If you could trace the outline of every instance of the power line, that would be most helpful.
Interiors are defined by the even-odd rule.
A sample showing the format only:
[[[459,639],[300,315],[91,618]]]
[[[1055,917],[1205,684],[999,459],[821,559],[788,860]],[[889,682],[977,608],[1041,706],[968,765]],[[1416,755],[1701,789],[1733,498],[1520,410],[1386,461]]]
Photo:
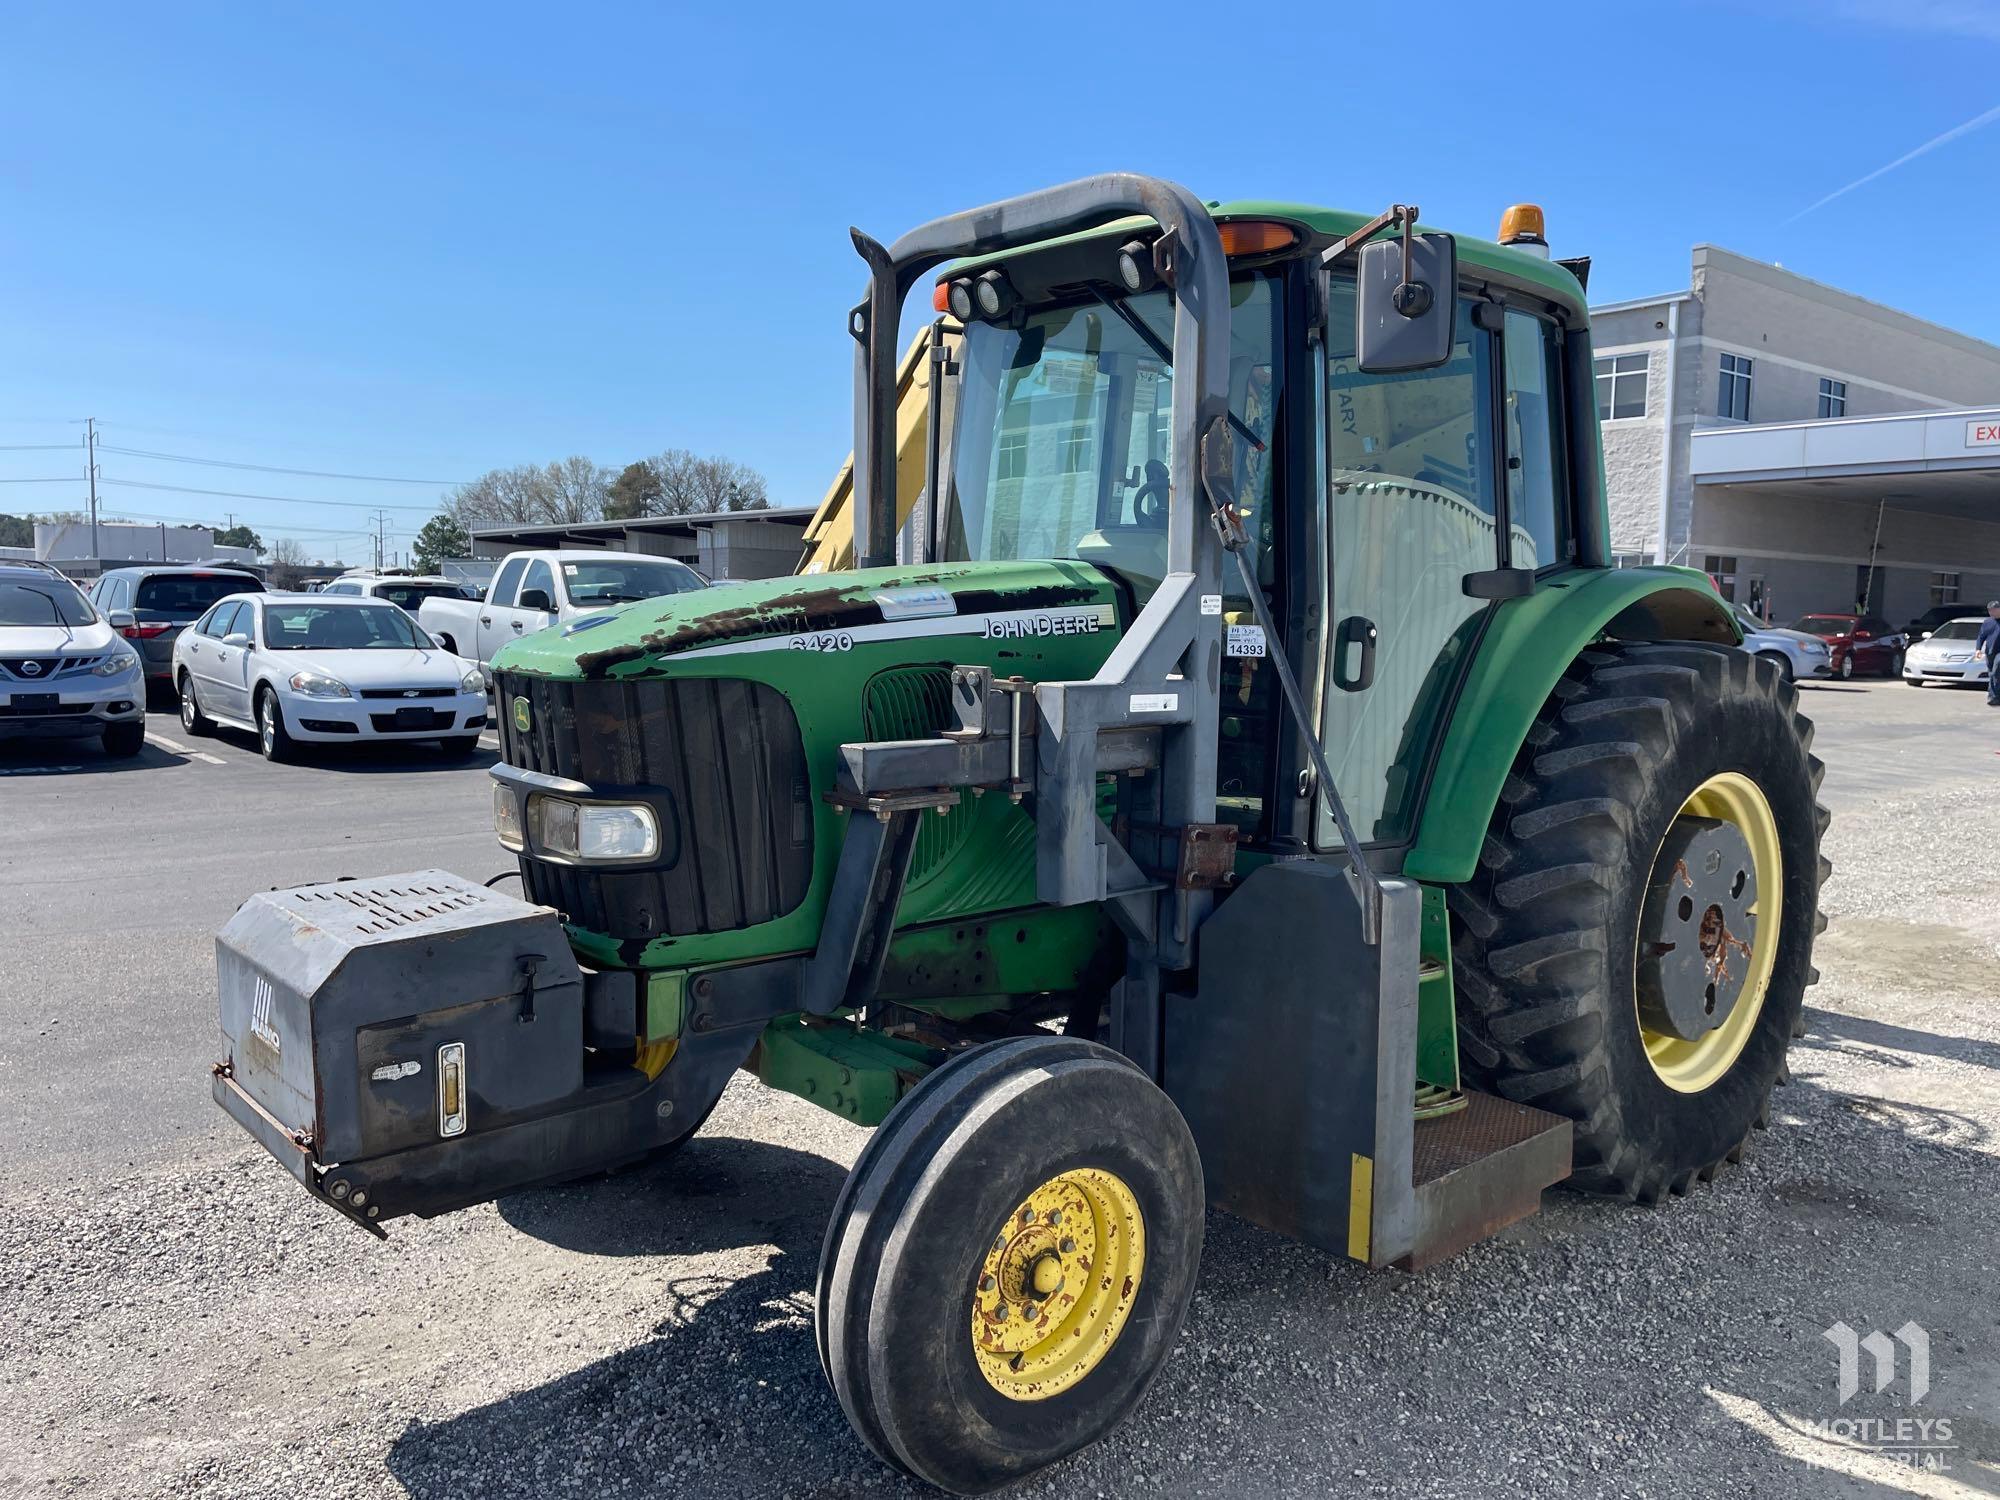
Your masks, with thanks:
[[[168,461],[247,471],[358,481],[434,486],[458,486],[466,481],[434,479],[425,479],[317,471],[233,461],[226,461],[108,445],[99,445],[104,452]]]
[[[75,475],[38,478],[10,478],[0,479],[0,483],[65,483],[74,482]]]
[[[0,451],[72,451],[80,444],[10,444],[0,445]]]
[[[111,485],[160,491],[216,497],[313,506],[327,506],[362,509],[368,511],[383,509],[435,513],[438,507],[431,505],[399,505],[379,506],[366,502],[311,499],[209,489],[148,482],[107,478],[102,482]],[[104,446],[103,452],[121,451]]]

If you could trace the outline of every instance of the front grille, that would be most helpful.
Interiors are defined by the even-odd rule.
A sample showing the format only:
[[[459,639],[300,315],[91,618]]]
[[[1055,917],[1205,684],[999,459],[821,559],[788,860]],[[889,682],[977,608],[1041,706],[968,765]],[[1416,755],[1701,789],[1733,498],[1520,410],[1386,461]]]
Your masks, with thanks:
[[[0,671],[14,679],[30,683],[72,677],[88,670],[100,659],[97,654],[85,657],[72,656],[16,657],[0,657]]]
[[[934,666],[891,668],[870,678],[864,693],[864,732],[869,741],[930,738],[951,727],[956,720],[950,700],[950,670]],[[918,884],[947,860],[969,834],[975,806],[970,798],[963,798],[942,815],[921,816],[908,879],[912,885]]]
[[[783,694],[765,684],[724,679],[562,681],[501,672],[495,685],[503,758],[509,765],[584,782],[605,797],[639,787],[669,799],[677,828],[661,828],[668,864],[635,870],[588,869],[521,860],[528,898],[556,907],[574,926],[628,940],[732,930],[783,917],[804,899],[812,874],[812,812],[803,746],[793,708]]]
[[[383,713],[373,713],[368,716],[376,732],[411,732],[448,729],[452,726],[455,717],[452,713],[426,709],[412,709]]]
[[[442,698],[454,696],[459,690],[453,687],[411,688],[363,689],[359,696],[364,699],[385,699],[408,700]]]

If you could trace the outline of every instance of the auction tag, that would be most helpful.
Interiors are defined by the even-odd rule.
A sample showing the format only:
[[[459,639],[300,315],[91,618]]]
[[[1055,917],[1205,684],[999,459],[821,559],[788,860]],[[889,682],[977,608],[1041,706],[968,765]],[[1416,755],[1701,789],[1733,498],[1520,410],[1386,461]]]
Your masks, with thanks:
[[[1266,656],[1266,639],[1262,626],[1254,624],[1231,624],[1227,627],[1226,656],[1240,658],[1262,658]]]
[[[1222,597],[1218,594],[1205,594],[1200,596],[1199,603],[1200,614],[1206,616],[1219,616],[1222,612]]]
[[[1172,712],[1178,710],[1178,695],[1171,693],[1165,694],[1132,694],[1129,700],[1129,711],[1135,713],[1158,712]]]

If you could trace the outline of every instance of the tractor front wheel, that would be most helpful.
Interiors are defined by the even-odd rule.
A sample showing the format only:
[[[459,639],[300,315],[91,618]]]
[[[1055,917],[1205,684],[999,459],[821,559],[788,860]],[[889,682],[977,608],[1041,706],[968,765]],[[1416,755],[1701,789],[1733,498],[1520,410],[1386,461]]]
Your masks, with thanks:
[[[1818,851],[1826,815],[1814,802],[1823,769],[1810,752],[1811,724],[1797,712],[1796,690],[1767,662],[1734,650],[1689,643],[1595,645],[1571,665],[1539,716],[1507,777],[1474,880],[1452,892],[1463,1057],[1472,1082],[1574,1121],[1575,1185],[1642,1201],[1685,1191],[1740,1154],[1751,1130],[1767,1122],[1770,1095],[1801,1017],[1825,864]]]
[[[1104,1435],[1136,1407],[1174,1346],[1193,1290],[1203,1236],[1204,1192],[1199,1158],[1187,1125],[1166,1095],[1124,1058],[1091,1041],[1052,1036],[996,1042],[965,1053],[923,1079],[878,1128],[842,1190],[828,1228],[819,1271],[816,1329],[823,1368],[852,1425],[875,1454],[906,1473],[957,1494],[983,1493],[1055,1462]]]

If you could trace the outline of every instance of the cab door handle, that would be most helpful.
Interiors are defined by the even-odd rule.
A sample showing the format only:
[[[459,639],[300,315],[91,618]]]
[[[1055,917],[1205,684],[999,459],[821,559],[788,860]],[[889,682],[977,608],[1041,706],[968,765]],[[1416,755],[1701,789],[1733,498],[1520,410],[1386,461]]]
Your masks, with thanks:
[[[1356,692],[1365,690],[1372,684],[1379,630],[1372,620],[1356,615],[1342,619],[1335,633],[1333,682],[1343,691]],[[1350,671],[1350,658],[1358,655],[1357,659]]]

